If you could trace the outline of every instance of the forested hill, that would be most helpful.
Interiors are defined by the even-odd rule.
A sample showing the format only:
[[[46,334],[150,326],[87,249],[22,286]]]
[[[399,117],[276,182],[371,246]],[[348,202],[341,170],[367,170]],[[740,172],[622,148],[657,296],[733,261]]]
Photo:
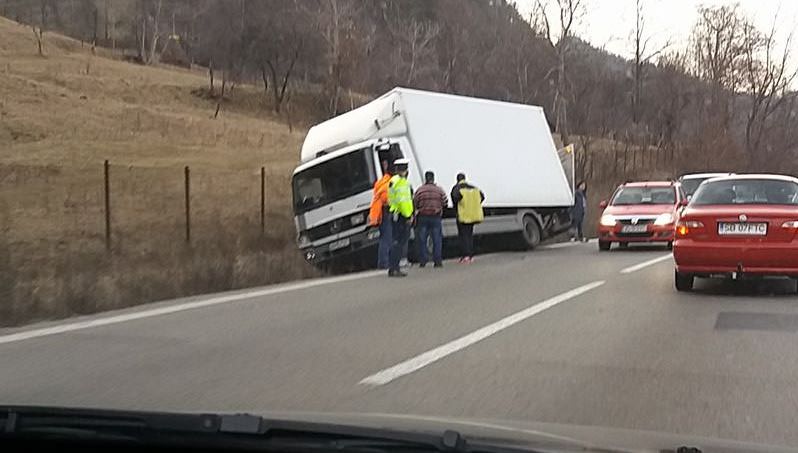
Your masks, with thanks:
[[[737,6],[702,7],[691,37],[672,40],[690,44],[659,49],[650,48],[643,19],[629,25],[631,62],[602,51],[582,41],[576,31],[590,25],[579,1],[552,0],[530,17],[521,17],[512,3],[498,0],[5,0],[0,5],[2,15],[47,30],[56,30],[98,45],[127,49],[129,56],[143,64],[161,62],[207,66],[211,92],[241,82],[261,84],[276,111],[295,93],[314,93],[320,116],[330,116],[352,108],[352,93],[372,96],[399,85],[545,106],[552,127],[569,141],[569,135],[607,137],[673,149],[682,168],[768,169],[775,162],[792,162],[798,144],[795,93],[790,91],[793,62],[776,51],[784,47],[767,31],[758,30]],[[637,0],[641,19],[645,18],[644,2]]]

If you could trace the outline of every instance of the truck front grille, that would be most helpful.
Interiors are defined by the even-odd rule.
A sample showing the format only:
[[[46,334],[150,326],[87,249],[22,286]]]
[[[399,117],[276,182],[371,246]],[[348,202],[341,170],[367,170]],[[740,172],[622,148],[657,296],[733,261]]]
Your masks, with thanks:
[[[309,239],[313,241],[339,233],[364,224],[368,221],[368,211],[361,211],[363,212],[348,215],[331,221],[317,226],[307,230],[306,234]],[[353,218],[358,216],[362,215],[364,221],[360,223],[355,224],[351,223]]]

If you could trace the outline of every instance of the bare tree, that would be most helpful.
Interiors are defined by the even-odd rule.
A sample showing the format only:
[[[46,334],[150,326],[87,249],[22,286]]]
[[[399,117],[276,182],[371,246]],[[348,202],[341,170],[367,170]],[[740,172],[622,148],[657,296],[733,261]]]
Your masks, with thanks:
[[[789,70],[793,33],[788,35],[781,52],[777,50],[775,18],[773,25],[767,34],[760,32],[751,22],[743,25],[744,81],[744,91],[749,98],[750,107],[746,116],[745,143],[747,153],[751,156],[759,153],[760,161],[767,161],[769,157],[766,149],[761,148],[763,136],[766,132],[769,119],[782,105],[787,98],[788,91],[796,77],[796,70]]]
[[[532,22],[540,27],[540,31],[555,53],[558,64],[551,72],[556,72],[557,77],[555,87],[553,106],[555,121],[555,130],[560,133],[563,143],[569,143],[567,112],[567,87],[566,60],[571,47],[571,40],[573,32],[573,28],[580,19],[584,13],[584,7],[583,0],[555,0],[553,7],[547,0],[536,0],[535,15],[540,19]]]
[[[44,31],[42,26],[32,25],[32,29],[37,43],[38,56],[43,57],[44,55],[43,51]]]
[[[286,98],[289,83],[304,46],[304,39],[299,32],[298,14],[296,8],[285,8],[278,11],[275,6],[267,4],[268,12],[263,15],[267,18],[266,22],[258,25],[251,41],[250,53],[259,72],[267,95],[271,86],[274,113],[279,113]]]
[[[404,77],[400,79],[406,86],[412,86],[417,76],[429,68],[421,68],[425,64],[434,64],[434,44],[441,30],[438,24],[414,19],[404,20],[394,17],[384,17],[393,38],[398,44],[396,50],[404,70]]]
[[[324,89],[327,100],[327,111],[332,115],[338,113],[343,81],[344,50],[348,32],[353,30],[356,16],[360,13],[363,4],[356,0],[321,0],[312,7],[308,7],[305,1],[295,0],[295,4],[305,12],[314,24],[314,28],[321,34],[326,46],[327,68]]]
[[[152,22],[151,33],[152,35],[148,57],[145,62],[148,64],[155,62],[157,45],[160,38],[160,22],[162,7],[162,0],[158,0],[155,13],[151,18]]]
[[[646,67],[652,59],[658,56],[671,45],[670,40],[653,50],[650,49],[652,37],[651,35],[646,36],[645,28],[644,5],[644,0],[635,0],[635,7],[636,16],[635,27],[633,35],[634,55],[634,69],[633,80],[634,84],[632,92],[632,121],[637,124],[640,118],[641,102]]]
[[[40,0],[39,5],[39,22],[38,26],[34,23],[32,23],[32,29],[36,40],[37,46],[38,55],[43,58],[44,55],[43,51],[44,37],[44,30],[47,25],[48,14],[47,16],[47,4],[46,0]]]
[[[712,114],[720,119],[724,127],[728,126],[732,116],[730,94],[736,92],[740,84],[744,58],[744,37],[743,30],[745,22],[736,4],[731,6],[712,6],[699,8],[699,18],[694,28],[692,36],[694,51],[694,74],[710,83]]]

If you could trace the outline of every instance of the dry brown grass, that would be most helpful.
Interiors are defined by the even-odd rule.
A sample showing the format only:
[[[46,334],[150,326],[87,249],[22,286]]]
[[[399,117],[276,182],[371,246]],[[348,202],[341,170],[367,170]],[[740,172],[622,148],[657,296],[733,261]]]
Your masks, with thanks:
[[[290,133],[285,120],[270,113],[268,101],[255,87],[240,86],[223,102],[220,117],[213,119],[216,101],[196,96],[191,92],[208,84],[203,72],[168,67],[146,67],[121,61],[108,50],[97,49],[95,53],[77,41],[46,32],[44,58],[37,55],[34,35],[29,28],[0,17],[0,325],[12,325],[34,320],[115,308],[158,299],[269,283],[312,275],[295,250],[289,204],[289,181],[304,133],[301,120]],[[104,248],[103,160],[111,161],[111,187],[113,246],[111,254]],[[183,168],[186,164],[192,168],[192,243],[184,243]],[[261,165],[267,172],[267,228],[263,234],[259,225]]]

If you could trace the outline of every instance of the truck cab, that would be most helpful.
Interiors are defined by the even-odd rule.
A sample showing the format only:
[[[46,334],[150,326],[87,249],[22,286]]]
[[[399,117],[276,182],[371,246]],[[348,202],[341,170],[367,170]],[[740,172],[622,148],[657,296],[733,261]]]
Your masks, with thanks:
[[[301,165],[294,172],[292,182],[295,222],[298,233],[298,246],[310,263],[321,263],[331,258],[353,253],[375,246],[379,237],[378,229],[368,226],[368,214],[373,195],[373,185],[383,174],[381,162],[386,160],[390,165],[394,160],[404,157],[400,140],[377,139],[346,146],[339,149],[321,151],[316,159]],[[417,184],[418,174],[410,182]]]

